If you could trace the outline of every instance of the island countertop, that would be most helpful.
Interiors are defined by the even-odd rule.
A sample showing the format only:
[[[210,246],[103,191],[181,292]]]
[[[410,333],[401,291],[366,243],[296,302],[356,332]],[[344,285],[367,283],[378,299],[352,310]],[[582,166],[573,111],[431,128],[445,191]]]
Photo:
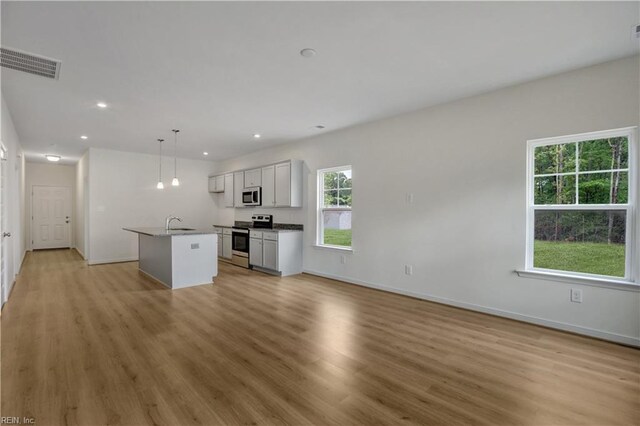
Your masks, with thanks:
[[[185,235],[192,235],[215,234],[215,230],[211,229],[175,229],[167,230],[162,227],[132,227],[128,228],[121,228],[124,230],[140,234],[156,237],[176,236]]]

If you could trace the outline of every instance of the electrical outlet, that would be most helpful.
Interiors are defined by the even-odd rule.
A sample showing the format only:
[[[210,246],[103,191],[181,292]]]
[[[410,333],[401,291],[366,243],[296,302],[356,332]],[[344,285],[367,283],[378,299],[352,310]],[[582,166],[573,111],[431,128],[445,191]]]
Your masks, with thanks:
[[[581,289],[571,289],[571,293],[570,294],[571,298],[571,302],[578,303],[582,303],[583,299],[583,294]]]
[[[341,255],[341,264],[346,264],[346,257],[345,255]]]
[[[405,274],[411,276],[413,273],[413,269],[412,265],[405,265]]]

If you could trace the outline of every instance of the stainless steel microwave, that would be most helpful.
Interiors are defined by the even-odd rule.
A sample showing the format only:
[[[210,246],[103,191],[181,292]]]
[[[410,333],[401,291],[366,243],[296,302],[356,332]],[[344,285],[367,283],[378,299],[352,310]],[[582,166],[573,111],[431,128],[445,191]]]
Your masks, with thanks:
[[[242,206],[261,206],[261,187],[252,187],[250,188],[245,188],[242,192]]]

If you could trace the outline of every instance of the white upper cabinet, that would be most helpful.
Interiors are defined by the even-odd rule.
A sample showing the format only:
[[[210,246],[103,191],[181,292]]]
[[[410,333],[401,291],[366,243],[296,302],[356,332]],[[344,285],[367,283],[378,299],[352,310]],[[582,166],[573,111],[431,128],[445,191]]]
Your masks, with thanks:
[[[216,191],[216,178],[214,177],[209,177],[208,182],[208,191],[211,193],[215,193]]]
[[[275,207],[302,207],[302,161],[289,161],[275,165]]]
[[[224,207],[234,207],[234,177],[233,173],[228,173],[224,175]]]
[[[248,170],[244,172],[244,188],[257,187],[262,186],[261,169],[260,168],[256,169]]]
[[[225,186],[224,175],[219,175],[221,176],[217,176],[209,177],[209,182],[208,186],[209,188],[209,192],[215,193],[224,192]]]
[[[245,188],[262,187],[262,207],[302,207],[303,177],[303,162],[299,160],[291,160],[275,164],[253,169],[233,172],[211,177],[208,182],[209,192],[216,193],[224,193],[224,207],[244,207],[242,203],[242,193]]]
[[[283,163],[275,166],[276,206],[281,207],[286,206],[290,206],[291,202],[291,167],[290,163]]]
[[[243,207],[242,202],[242,194],[244,187],[244,172],[241,171],[233,173],[234,203],[234,207]]]
[[[270,166],[264,167],[261,169],[262,179],[262,206],[267,207],[274,207],[276,203],[275,196],[275,166]]]

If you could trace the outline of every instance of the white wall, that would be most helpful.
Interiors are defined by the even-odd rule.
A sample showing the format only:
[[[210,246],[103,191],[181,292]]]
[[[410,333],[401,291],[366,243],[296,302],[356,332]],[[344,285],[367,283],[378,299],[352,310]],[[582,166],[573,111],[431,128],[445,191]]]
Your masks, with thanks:
[[[4,304],[13,285],[15,277],[19,272],[25,252],[25,225],[23,220],[25,203],[24,198],[24,175],[25,165],[23,151],[8,108],[2,97],[0,118],[1,126],[1,139],[8,152],[8,158],[6,163],[7,171],[7,180],[5,184],[8,213],[6,222],[7,228],[4,232],[9,232],[13,235],[5,241],[7,252],[7,275],[9,279],[7,294],[3,295],[2,305]]]
[[[70,212],[71,216],[70,237],[71,245],[74,246],[75,237],[74,227],[75,217],[74,213],[76,180],[76,166],[51,163],[44,163],[26,162],[26,201],[25,216],[27,245],[28,249],[32,249],[31,227],[32,186],[64,186],[70,188],[72,196]]]
[[[639,59],[635,56],[531,82],[388,119],[329,133],[310,139],[265,150],[217,164],[216,173],[248,168],[290,158],[304,160],[308,173],[305,184],[305,206],[301,209],[217,209],[215,221],[222,224],[232,223],[234,219],[247,220],[253,212],[274,213],[276,222],[304,223],[304,268],[308,271],[362,284],[633,344],[640,344],[640,293],[518,277],[513,270],[525,267],[525,216],[526,140],[638,125],[640,114],[639,99]],[[353,253],[347,256],[346,265],[339,262],[343,252],[313,247],[316,231],[316,169],[346,165],[353,165]],[[583,288],[583,304],[569,303],[569,289],[573,287]],[[414,276],[404,275],[404,264],[413,264]],[[414,194],[414,204],[407,205],[404,198],[409,192]],[[222,194],[215,199],[222,206]]]
[[[88,212],[89,264],[119,261],[136,260],[138,256],[137,236],[131,232],[123,231],[122,227],[164,227],[166,215],[174,214],[184,219],[181,225],[188,227],[209,228],[213,225],[213,196],[208,193],[208,175],[213,169],[214,163],[205,161],[178,159],[178,176],[182,185],[173,188],[170,183],[173,176],[173,158],[164,157],[163,165],[165,190],[156,189],[158,170],[158,156],[92,148],[89,152],[89,195]]]
[[[88,191],[89,153],[88,149],[78,162],[76,166],[75,210],[75,224],[74,228],[75,236],[75,245],[76,249],[83,257],[86,261],[88,258],[88,244],[87,240],[88,232],[87,233],[88,221],[85,217],[85,212],[88,211]]]

